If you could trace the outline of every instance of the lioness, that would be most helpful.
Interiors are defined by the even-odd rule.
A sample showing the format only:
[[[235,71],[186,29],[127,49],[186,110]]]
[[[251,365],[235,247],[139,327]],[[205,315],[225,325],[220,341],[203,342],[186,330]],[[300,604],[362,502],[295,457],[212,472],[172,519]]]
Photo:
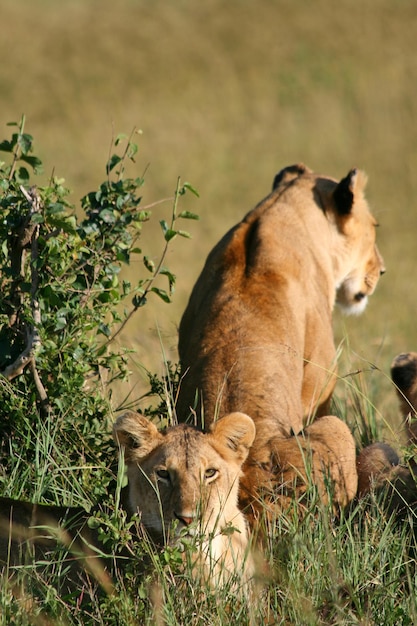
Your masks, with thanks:
[[[275,178],[272,193],[224,236],[211,252],[193,290],[179,327],[179,354],[183,372],[177,406],[178,421],[187,421],[194,412],[198,425],[208,426],[218,417],[233,411],[242,411],[252,417],[256,426],[256,437],[243,470],[241,501],[243,505],[257,500],[260,486],[263,491],[273,475],[276,484],[305,483],[305,455],[312,455],[314,479],[323,486],[323,472],[329,472],[337,486],[336,499],[343,505],[356,494],[355,444],[347,427],[336,417],[326,415],[335,380],[335,351],[332,327],[332,311],[336,301],[346,313],[361,313],[385,268],[375,241],[375,222],[364,196],[366,175],[354,168],[340,182],[315,174],[303,164],[286,167]]]
[[[226,579],[231,573],[240,572],[247,581],[253,572],[253,563],[248,552],[248,533],[246,520],[237,505],[239,480],[242,467],[255,436],[255,427],[252,419],[241,413],[230,414],[213,424],[209,433],[203,433],[188,425],[179,425],[161,432],[145,417],[129,411],[118,418],[114,425],[114,438],[124,450],[128,473],[129,508],[134,512],[140,511],[142,524],[154,539],[167,541],[175,521],[177,525],[174,530],[176,535],[185,534],[201,536],[202,542],[195,562],[202,565],[203,575],[215,584]]]

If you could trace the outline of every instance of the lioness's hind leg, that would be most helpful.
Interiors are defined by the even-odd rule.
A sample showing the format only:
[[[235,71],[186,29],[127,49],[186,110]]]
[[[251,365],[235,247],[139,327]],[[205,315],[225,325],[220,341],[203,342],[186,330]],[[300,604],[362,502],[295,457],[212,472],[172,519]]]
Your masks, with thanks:
[[[400,402],[400,406],[402,414],[406,421],[406,427],[408,435],[410,441],[417,442],[417,353],[413,352],[403,353],[395,357],[391,365],[391,373],[392,379],[397,388],[397,392]]]
[[[323,480],[327,472],[334,484],[334,499],[337,504],[345,506],[355,497],[357,490],[356,448],[353,436],[349,428],[342,420],[335,416],[324,416],[318,419],[305,429],[313,453],[315,475]]]
[[[274,441],[274,452],[279,470],[288,485],[292,482],[297,485],[298,491],[302,492],[310,477],[317,486],[320,496],[325,503],[328,499],[328,486],[330,481],[333,488],[332,500],[334,504],[344,507],[355,497],[357,489],[356,454],[354,439],[347,425],[335,416],[322,416],[300,434],[287,439],[278,440]]]

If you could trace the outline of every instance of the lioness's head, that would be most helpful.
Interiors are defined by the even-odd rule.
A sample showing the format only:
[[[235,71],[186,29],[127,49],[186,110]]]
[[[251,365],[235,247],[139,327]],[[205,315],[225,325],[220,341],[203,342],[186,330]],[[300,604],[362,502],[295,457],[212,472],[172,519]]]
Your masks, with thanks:
[[[214,423],[208,433],[204,433],[184,424],[169,428],[161,432],[145,417],[129,411],[120,416],[114,424],[114,438],[124,449],[128,472],[130,506],[133,512],[140,511],[142,523],[152,536],[157,539],[167,538],[175,520],[177,533],[184,529],[190,529],[191,534],[196,527],[206,537],[215,530],[219,531],[226,525],[238,526],[245,523],[237,507],[238,487],[241,469],[255,436],[255,427],[253,421],[246,414],[234,413],[226,416]]]
[[[377,223],[370,211],[364,196],[364,191],[367,179],[365,173],[353,168],[332,190],[329,195],[321,193],[320,178],[318,182],[318,191],[323,202],[325,211],[336,227],[333,261],[336,283],[336,302],[346,314],[360,314],[366,307],[369,295],[373,293],[380,277],[385,271],[383,259],[376,245],[376,230]]]

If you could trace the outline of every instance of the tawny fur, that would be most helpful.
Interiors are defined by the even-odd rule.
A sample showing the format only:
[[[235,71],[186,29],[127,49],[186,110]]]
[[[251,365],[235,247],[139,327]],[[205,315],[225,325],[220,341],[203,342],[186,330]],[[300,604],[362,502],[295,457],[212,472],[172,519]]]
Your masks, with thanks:
[[[335,382],[335,351],[332,327],[332,312],[336,300],[346,312],[361,313],[384,270],[383,261],[375,242],[375,223],[363,194],[366,178],[362,172],[353,170],[339,183],[330,178],[317,175],[302,164],[284,169],[276,178],[272,193],[222,238],[209,255],[195,286],[180,324],[179,351],[183,374],[177,406],[177,415],[180,422],[195,418],[198,425],[209,426],[217,418],[234,411],[242,411],[252,417],[256,426],[256,438],[243,469],[242,504],[256,500],[266,484],[291,477],[293,482],[301,483],[299,474],[305,475],[299,461],[300,448],[308,448],[313,460],[314,476],[324,493],[324,474],[330,470],[339,503],[344,504],[356,494],[355,445],[347,427],[334,416],[324,421]]]
[[[245,582],[253,575],[253,561],[248,549],[248,531],[246,519],[238,507],[238,491],[242,465],[246,458],[255,436],[255,426],[249,416],[239,413],[229,414],[214,424],[207,434],[187,425],[179,425],[161,432],[146,418],[136,413],[128,412],[118,418],[114,426],[114,438],[124,450],[128,471],[129,508],[134,512],[140,512],[142,523],[154,539],[168,541],[175,539],[181,534],[195,535],[200,538],[200,548],[194,562],[213,585],[226,580],[232,574],[240,574]],[[175,534],[171,534],[174,522]]]

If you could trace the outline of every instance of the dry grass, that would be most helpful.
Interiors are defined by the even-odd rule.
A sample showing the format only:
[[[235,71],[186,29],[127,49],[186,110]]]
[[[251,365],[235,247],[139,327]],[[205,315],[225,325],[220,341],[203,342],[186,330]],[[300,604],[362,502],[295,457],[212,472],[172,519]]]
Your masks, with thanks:
[[[410,282],[415,272],[417,213],[414,203],[417,196],[417,58],[415,51],[417,7],[414,1],[366,0],[360,3],[341,0],[336,6],[328,0],[304,1],[233,0],[229,2],[181,0],[171,4],[158,0],[71,0],[3,0],[2,11],[0,93],[2,136],[6,135],[5,123],[27,114],[27,130],[33,134],[48,170],[67,175],[67,182],[74,191],[74,201],[102,181],[112,130],[128,132],[135,124],[143,130],[138,166],[140,174],[150,162],[145,191],[145,203],[171,194],[179,174],[200,191],[201,200],[191,200],[192,209],[199,212],[203,221],[192,225],[193,242],[177,242],[170,263],[179,278],[174,305],[165,308],[158,301],[130,326],[130,335],[122,338],[138,348],[137,361],[157,370],[162,360],[157,333],[150,330],[158,322],[167,356],[175,359],[176,328],[189,292],[206,255],[221,234],[268,192],[275,172],[291,162],[304,161],[314,169],[339,178],[354,164],[365,169],[370,177],[368,197],[381,224],[379,241],[388,270],[365,315],[361,319],[336,320],[337,341],[349,337],[349,360],[356,352],[360,358],[341,362],[342,373],[371,362],[381,369],[372,374],[380,390],[389,389],[384,376],[394,355],[403,350],[416,348],[415,294]],[[380,412],[388,417],[392,409],[381,390]],[[141,378],[139,364],[133,364],[135,380]]]

